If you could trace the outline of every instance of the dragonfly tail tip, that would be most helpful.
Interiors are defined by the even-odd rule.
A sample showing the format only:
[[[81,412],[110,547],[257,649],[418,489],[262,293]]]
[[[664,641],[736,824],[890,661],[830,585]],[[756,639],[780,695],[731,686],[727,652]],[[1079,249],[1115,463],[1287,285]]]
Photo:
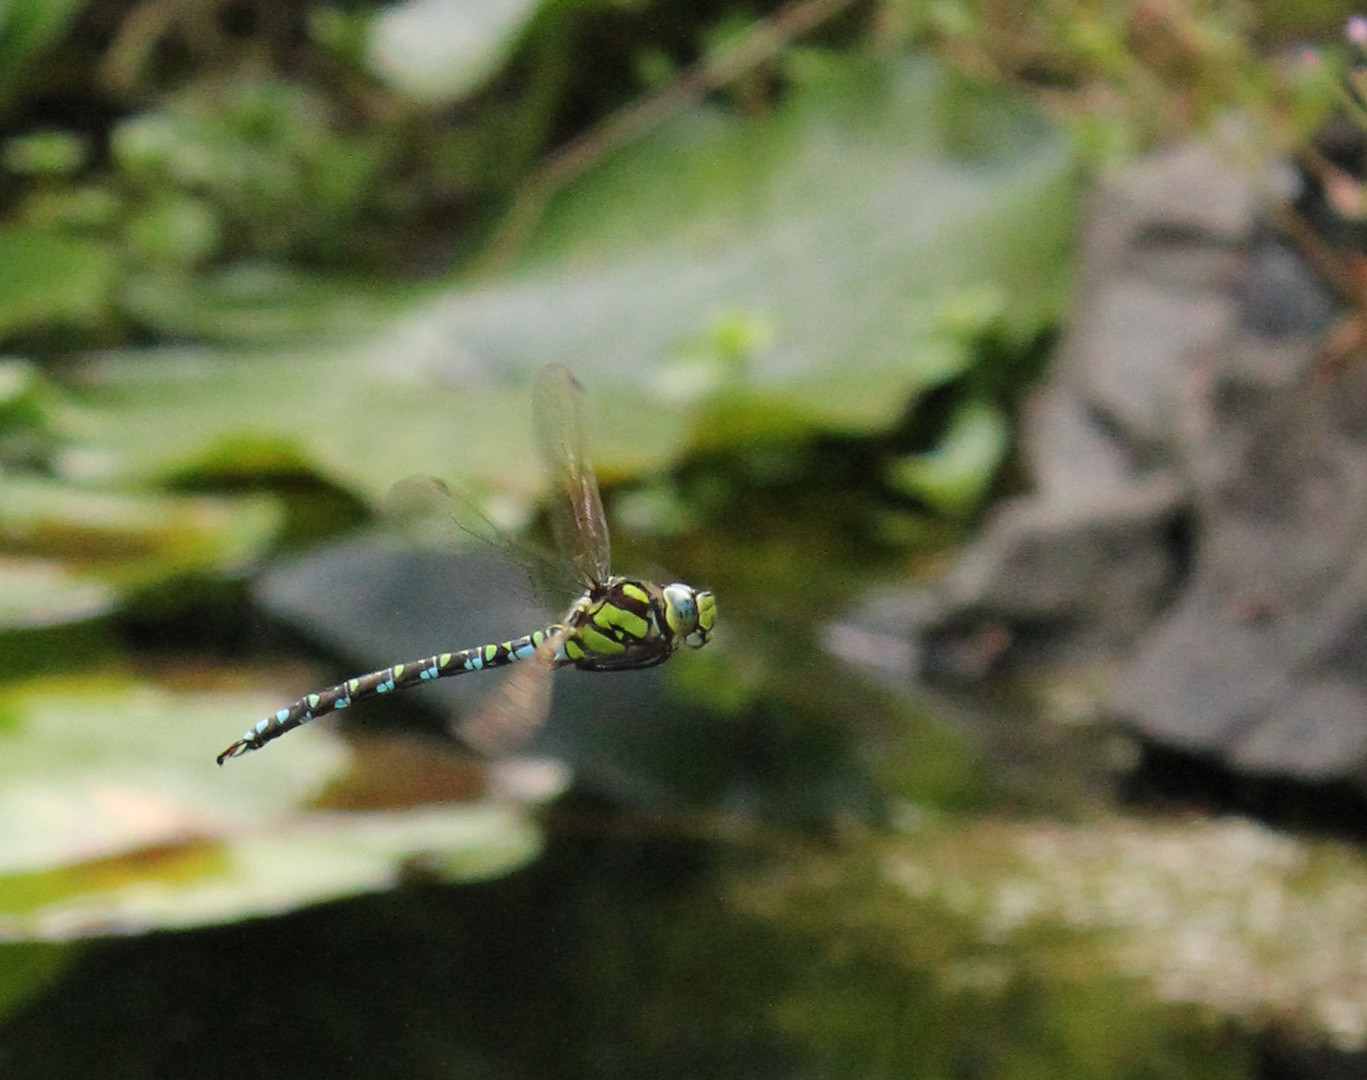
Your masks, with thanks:
[[[237,757],[244,753],[250,748],[248,744],[244,739],[235,743],[218,755],[216,760],[218,765],[222,766],[226,760]]]

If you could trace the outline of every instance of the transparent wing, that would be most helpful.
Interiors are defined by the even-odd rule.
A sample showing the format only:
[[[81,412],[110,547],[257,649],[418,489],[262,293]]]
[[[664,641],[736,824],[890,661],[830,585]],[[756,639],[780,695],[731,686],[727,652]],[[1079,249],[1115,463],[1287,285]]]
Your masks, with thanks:
[[[453,540],[452,527],[460,533],[502,553],[525,567],[541,599],[554,609],[563,606],[565,597],[579,591],[578,567],[569,565],[546,551],[521,541],[505,532],[490,519],[472,499],[435,477],[416,474],[394,483],[386,496],[383,510],[388,521],[419,544],[449,549]]]
[[[584,390],[566,366],[550,363],[539,372],[533,391],[533,416],[538,448],[552,485],[552,520],[557,543],[587,584],[605,581],[610,573],[610,538],[595,476],[587,454],[585,424],[587,409]]]
[[[455,733],[465,744],[489,757],[499,757],[514,751],[527,742],[549,715],[555,655],[564,637],[564,632],[548,637],[532,657],[513,665],[505,681],[457,725]]]

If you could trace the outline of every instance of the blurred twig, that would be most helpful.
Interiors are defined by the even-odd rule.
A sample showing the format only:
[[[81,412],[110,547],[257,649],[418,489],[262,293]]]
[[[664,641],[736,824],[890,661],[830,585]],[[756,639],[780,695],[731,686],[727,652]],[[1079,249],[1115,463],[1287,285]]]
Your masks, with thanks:
[[[132,95],[139,92],[152,75],[158,49],[173,38],[201,59],[218,56],[226,52],[229,39],[222,26],[223,9],[244,6],[252,13],[261,38],[282,41],[289,33],[290,17],[278,0],[250,0],[244,5],[239,0],[139,0],[123,19],[100,65],[100,79],[104,86],[118,95]]]
[[[493,274],[508,264],[533,232],[553,195],[614,151],[633,142],[682,109],[775,56],[790,43],[851,6],[856,0],[795,0],[756,26],[725,50],[690,67],[654,95],[612,114],[596,127],[553,153],[521,189],[491,240],[477,269],[480,273]]]

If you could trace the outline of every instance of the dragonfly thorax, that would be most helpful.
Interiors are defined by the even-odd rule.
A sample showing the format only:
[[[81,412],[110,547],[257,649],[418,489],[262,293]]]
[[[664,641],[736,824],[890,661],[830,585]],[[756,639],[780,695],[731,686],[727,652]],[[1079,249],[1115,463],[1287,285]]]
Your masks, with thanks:
[[[582,669],[598,671],[619,670],[651,666],[666,660],[681,641],[695,648],[706,643],[716,614],[711,593],[676,584],[663,588],[644,581],[614,576],[597,585],[575,603],[566,616],[558,663],[571,663]]]

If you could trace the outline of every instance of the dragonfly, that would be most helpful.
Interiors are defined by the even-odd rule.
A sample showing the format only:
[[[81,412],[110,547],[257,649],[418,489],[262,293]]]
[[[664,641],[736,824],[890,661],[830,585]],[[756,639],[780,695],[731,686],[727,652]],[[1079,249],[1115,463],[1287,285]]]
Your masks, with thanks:
[[[550,674],[569,665],[592,673],[645,669],[665,662],[681,645],[700,649],[711,639],[717,615],[714,593],[682,583],[663,585],[610,573],[610,537],[595,474],[586,450],[585,393],[575,376],[562,364],[549,364],[539,372],[533,388],[533,419],[539,453],[552,485],[552,524],[558,550],[583,592],[556,623],[514,639],[442,653],[377,670],[306,695],[257,723],[217,757],[218,765],[252,751],[317,718],[347,708],[360,701],[443,678],[519,664],[502,693],[467,718],[458,731],[462,740],[488,754],[505,753],[527,739],[549,712]]]

